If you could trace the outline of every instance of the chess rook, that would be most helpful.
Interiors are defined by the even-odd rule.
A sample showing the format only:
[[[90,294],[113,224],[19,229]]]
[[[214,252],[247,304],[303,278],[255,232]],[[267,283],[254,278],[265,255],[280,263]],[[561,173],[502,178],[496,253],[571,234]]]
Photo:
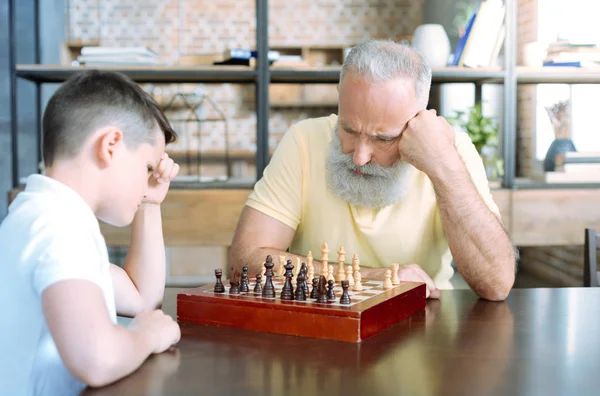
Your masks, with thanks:
[[[342,295],[340,299],[340,304],[351,304],[351,300],[349,294],[348,295],[349,281],[347,280],[342,280],[341,285],[343,290]]]
[[[217,293],[223,293],[225,292],[225,288],[222,282],[222,269],[215,269],[216,283],[215,282],[214,292]]]

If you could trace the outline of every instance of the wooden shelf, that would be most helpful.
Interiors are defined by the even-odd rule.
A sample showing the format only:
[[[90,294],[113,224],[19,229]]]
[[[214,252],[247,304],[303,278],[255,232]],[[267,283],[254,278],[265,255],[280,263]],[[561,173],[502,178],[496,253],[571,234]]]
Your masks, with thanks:
[[[517,67],[517,83],[522,84],[542,84],[546,83],[569,84],[583,84],[600,83],[600,68],[594,68],[590,69],[571,67],[543,67],[537,68]]]
[[[16,65],[17,76],[38,83],[56,83],[63,82],[76,73],[91,69],[120,72],[139,82],[144,83],[255,83],[256,71],[250,67],[240,66],[187,66],[183,67],[175,66],[112,66],[94,67],[76,66],[42,65],[33,64],[31,65]]]
[[[495,83],[499,84],[504,82],[504,70],[497,68],[478,68],[448,67],[446,68],[437,68],[432,70],[432,82],[437,83]],[[309,68],[279,68],[275,67],[271,68],[271,83],[338,83],[341,67],[335,66],[335,67]]]

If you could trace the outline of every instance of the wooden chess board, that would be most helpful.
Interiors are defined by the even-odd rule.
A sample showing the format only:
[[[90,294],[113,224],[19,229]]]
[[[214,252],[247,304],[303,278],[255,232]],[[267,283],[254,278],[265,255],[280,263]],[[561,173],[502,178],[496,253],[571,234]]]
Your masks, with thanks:
[[[273,281],[276,293],[276,299],[253,295],[253,284],[251,284],[249,293],[229,294],[229,285],[225,282],[225,293],[214,293],[214,284],[191,289],[177,295],[177,317],[180,322],[229,327],[258,331],[350,342],[359,342],[378,333],[424,309],[426,301],[426,289],[423,283],[404,282],[389,289],[385,290],[381,281],[362,279],[363,291],[349,291],[352,304],[340,304],[339,299],[343,290],[337,285],[334,289],[336,297],[335,302],[319,303],[308,297],[306,301],[281,300],[280,296],[284,278],[274,276]]]

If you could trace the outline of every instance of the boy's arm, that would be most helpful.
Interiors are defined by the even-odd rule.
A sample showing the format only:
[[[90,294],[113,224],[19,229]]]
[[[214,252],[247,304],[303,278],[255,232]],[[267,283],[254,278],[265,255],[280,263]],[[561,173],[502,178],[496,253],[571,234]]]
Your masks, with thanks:
[[[114,287],[116,308],[119,315],[132,317],[143,311],[155,309],[160,306],[163,298],[166,273],[164,240],[163,240],[161,214],[159,205],[143,203],[139,208],[132,223],[131,240],[128,254],[123,268],[111,264],[111,273]]]
[[[161,305],[164,292],[166,272],[166,262],[160,206],[168,191],[170,183],[178,173],[179,167],[165,152],[154,174],[150,176],[148,192],[137,212],[132,223],[131,240],[128,254],[123,268],[111,264],[111,273],[114,287],[116,308],[119,315],[132,317],[141,312],[157,308]]]
[[[134,319],[130,324],[129,329],[112,323],[108,314],[103,295],[99,287],[91,281],[75,279],[59,281],[47,287],[42,294],[42,305],[47,324],[62,360],[73,376],[90,386],[102,386],[115,381],[129,374],[139,367],[150,354],[163,352],[180,339],[180,329],[172,319],[159,310],[146,312]]]

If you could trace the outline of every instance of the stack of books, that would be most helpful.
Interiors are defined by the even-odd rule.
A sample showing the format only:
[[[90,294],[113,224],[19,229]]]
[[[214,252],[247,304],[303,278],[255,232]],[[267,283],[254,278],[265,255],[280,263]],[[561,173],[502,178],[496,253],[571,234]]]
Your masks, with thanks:
[[[73,63],[73,67],[83,65],[90,66],[131,65],[135,66],[154,65],[161,65],[160,57],[153,51],[145,47],[118,47],[96,46],[86,46],[81,48],[81,53]]]
[[[488,0],[481,3],[479,7],[470,18],[466,26],[464,35],[460,39],[455,49],[449,66],[461,66],[474,68],[479,67],[493,67],[497,66],[498,56],[504,42],[506,32],[505,23],[505,16],[506,12],[504,3],[500,0]]]
[[[550,44],[547,49],[547,55],[543,66],[572,67],[596,67],[600,66],[600,47],[593,43],[573,43],[566,40],[561,40]]]

